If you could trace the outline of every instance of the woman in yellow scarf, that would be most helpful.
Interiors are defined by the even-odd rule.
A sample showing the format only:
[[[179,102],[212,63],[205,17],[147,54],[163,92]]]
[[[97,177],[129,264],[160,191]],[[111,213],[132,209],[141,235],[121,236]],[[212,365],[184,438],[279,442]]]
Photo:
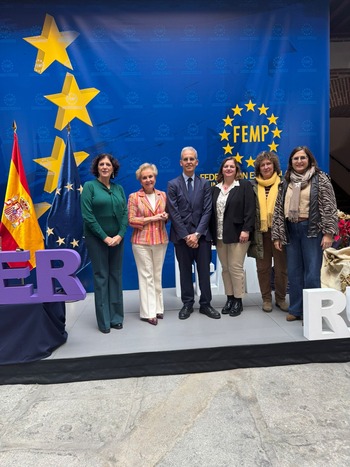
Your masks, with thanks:
[[[254,189],[257,199],[256,207],[257,205],[255,236],[255,241],[253,246],[254,252],[250,251],[248,255],[255,256],[257,265],[257,272],[259,284],[263,302],[262,309],[266,312],[272,312],[272,266],[274,266],[275,305],[283,311],[288,311],[288,305],[285,299],[288,281],[287,276],[287,267],[285,250],[280,251],[275,248],[271,238],[271,230],[273,213],[278,192],[278,187],[281,182],[280,175],[280,164],[276,154],[268,151],[263,151],[257,157],[255,163],[255,176],[256,182]]]

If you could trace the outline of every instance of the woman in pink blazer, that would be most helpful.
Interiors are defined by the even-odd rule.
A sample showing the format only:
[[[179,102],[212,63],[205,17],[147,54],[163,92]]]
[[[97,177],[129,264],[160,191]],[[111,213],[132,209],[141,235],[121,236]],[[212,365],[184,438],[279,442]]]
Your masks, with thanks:
[[[140,303],[140,319],[154,325],[158,325],[158,319],[163,319],[164,310],[162,288],[162,270],[168,242],[168,237],[165,225],[168,219],[168,215],[166,211],[166,193],[155,189],[156,178],[158,171],[154,164],[143,163],[136,172],[136,178],[140,181],[142,188],[137,192],[130,194],[128,202],[128,218],[130,226],[134,229],[131,236],[132,248],[138,272]]]

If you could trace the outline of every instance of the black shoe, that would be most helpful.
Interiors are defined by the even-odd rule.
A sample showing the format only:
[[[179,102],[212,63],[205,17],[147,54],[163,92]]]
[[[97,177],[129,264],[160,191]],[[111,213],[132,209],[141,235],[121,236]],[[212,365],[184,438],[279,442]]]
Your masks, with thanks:
[[[193,308],[192,306],[188,306],[184,305],[180,311],[179,314],[179,319],[183,320],[189,318],[192,312],[193,312]]]
[[[106,329],[104,330],[100,329],[101,332],[105,334],[106,334],[110,333],[110,329]]]
[[[243,310],[242,298],[235,298],[234,303],[229,313],[230,316],[235,317],[240,315]]]
[[[123,329],[123,324],[121,323],[117,323],[119,324],[115,324],[111,325],[111,329],[112,328],[119,330]]]
[[[229,314],[233,306],[234,302],[234,297],[230,298],[228,298],[223,308],[222,309],[221,313],[224,314]]]
[[[206,305],[208,306],[201,306],[199,310],[199,312],[206,315],[211,318],[215,319],[219,319],[221,318],[221,314],[210,305]]]

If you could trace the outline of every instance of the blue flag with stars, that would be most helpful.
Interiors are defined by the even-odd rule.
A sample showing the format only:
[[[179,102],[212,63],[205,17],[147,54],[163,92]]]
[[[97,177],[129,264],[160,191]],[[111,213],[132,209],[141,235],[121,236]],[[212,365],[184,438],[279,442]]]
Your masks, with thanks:
[[[46,249],[72,249],[78,252],[81,257],[81,266],[78,272],[84,268],[90,261],[88,257],[87,249],[83,237],[83,220],[81,210],[80,198],[83,188],[81,184],[79,174],[74,156],[71,149],[71,145],[70,134],[68,134],[66,147],[55,196],[47,218],[46,233]]]

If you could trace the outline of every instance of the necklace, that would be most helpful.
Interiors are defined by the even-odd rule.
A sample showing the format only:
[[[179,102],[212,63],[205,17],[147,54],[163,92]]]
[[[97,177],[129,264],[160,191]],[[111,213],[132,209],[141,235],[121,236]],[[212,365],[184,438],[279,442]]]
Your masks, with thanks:
[[[232,184],[232,183],[230,184],[223,184],[222,187],[224,191],[227,191],[231,188]]]
[[[226,191],[230,189],[234,182],[234,178],[233,180],[231,176],[230,178],[229,178],[222,182],[222,187],[224,191]]]

